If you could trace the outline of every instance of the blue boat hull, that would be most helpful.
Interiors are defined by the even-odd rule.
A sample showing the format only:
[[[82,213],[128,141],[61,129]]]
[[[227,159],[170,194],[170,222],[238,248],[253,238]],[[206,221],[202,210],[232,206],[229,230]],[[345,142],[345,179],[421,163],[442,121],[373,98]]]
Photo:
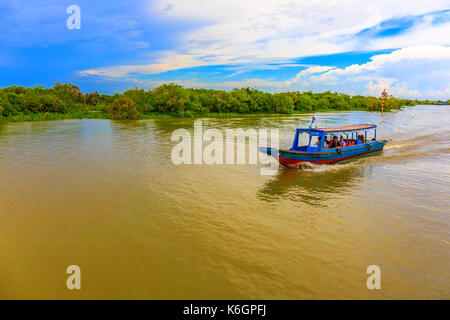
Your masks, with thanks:
[[[320,164],[334,163],[340,161],[365,154],[382,150],[387,142],[385,139],[381,141],[373,141],[352,146],[329,149],[317,152],[303,152],[270,148],[260,148],[261,152],[271,155],[279,161],[283,165],[287,167],[299,167],[305,162],[309,163]]]

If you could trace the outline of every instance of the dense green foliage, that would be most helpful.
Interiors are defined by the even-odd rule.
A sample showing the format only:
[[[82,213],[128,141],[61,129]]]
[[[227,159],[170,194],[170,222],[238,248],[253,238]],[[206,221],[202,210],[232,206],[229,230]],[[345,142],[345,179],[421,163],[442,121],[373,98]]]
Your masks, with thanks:
[[[100,94],[96,92],[83,94],[77,86],[70,84],[62,84],[58,83],[52,88],[46,88],[39,86],[28,88],[20,86],[14,86],[0,89],[0,120],[18,121],[81,118],[137,119],[162,116],[189,117],[205,114],[221,114],[236,113],[240,114],[259,113],[274,113],[285,114],[335,110],[361,110],[376,111],[398,109],[403,106],[419,104],[434,104],[437,102],[399,99],[392,96],[384,100],[374,97],[357,95],[351,96],[346,94],[330,92],[315,93],[311,92],[287,92],[273,94],[249,88],[234,89],[230,91],[185,88],[175,84],[165,84],[151,90],[146,90],[137,88],[113,95]]]

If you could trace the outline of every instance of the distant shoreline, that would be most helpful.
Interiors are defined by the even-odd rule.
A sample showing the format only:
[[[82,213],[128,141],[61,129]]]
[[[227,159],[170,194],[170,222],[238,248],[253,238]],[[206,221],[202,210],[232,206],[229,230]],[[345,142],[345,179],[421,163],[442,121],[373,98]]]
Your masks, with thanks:
[[[428,105],[433,105],[450,102],[441,100],[437,101],[423,100],[400,99],[390,95],[382,98],[358,95],[352,96],[347,94],[327,91],[318,93],[297,91],[291,92],[269,93],[250,88],[242,88],[229,91],[185,88],[175,84],[165,84],[150,90],[136,88],[112,95],[100,94],[96,92],[84,94],[76,85],[56,83],[54,87],[48,88],[37,86],[30,88],[19,86],[0,88],[0,122],[17,122],[74,119],[98,119],[131,120],[176,118],[223,117],[233,117],[247,115],[277,115],[304,114],[322,112],[357,111],[381,111],[385,112],[403,107],[421,104]]]
[[[299,115],[324,113],[331,112],[335,113],[352,111],[371,112],[379,112],[377,111],[371,111],[361,108],[359,109],[354,109],[340,110],[330,109],[316,110],[313,112],[296,112],[287,114],[277,113],[202,113],[194,114],[189,117],[180,117],[175,115],[154,113],[150,114],[144,114],[135,119],[112,119],[107,113],[90,111],[86,112],[78,112],[62,114],[63,113],[42,113],[14,116],[7,118],[0,118],[0,123],[28,122],[41,121],[75,120],[94,119],[100,120],[133,121],[159,119],[186,119],[209,118],[233,118],[240,117],[263,116],[270,116],[272,117],[277,116],[282,117]],[[411,107],[409,106],[401,106],[404,107]],[[385,112],[391,112],[392,110]]]
[[[100,119],[109,120],[117,120],[132,121],[158,119],[184,119],[207,118],[207,117],[214,118],[230,118],[246,116],[289,116],[306,114],[310,114],[312,112],[297,112],[288,114],[276,113],[202,113],[194,114],[189,117],[181,117],[173,115],[156,113],[148,114],[144,114],[135,119],[112,119],[107,113],[99,112],[94,112],[75,113],[69,113],[65,114],[59,113],[42,113],[14,116],[7,118],[0,118],[0,123],[5,122],[24,122],[41,121],[64,120]],[[329,110],[316,110],[315,113],[332,112],[359,111],[368,111],[363,109],[339,110],[327,109]]]

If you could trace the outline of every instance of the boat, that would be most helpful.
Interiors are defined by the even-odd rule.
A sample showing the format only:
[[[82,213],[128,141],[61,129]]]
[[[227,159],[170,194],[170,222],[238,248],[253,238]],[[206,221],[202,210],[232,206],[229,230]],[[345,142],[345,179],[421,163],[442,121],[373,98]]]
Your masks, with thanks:
[[[280,162],[284,167],[299,167],[306,163],[321,164],[330,164],[354,157],[382,150],[387,142],[386,140],[377,140],[376,133],[377,124],[359,124],[325,128],[297,128],[291,149],[279,149],[268,147],[260,147],[260,151],[272,156]],[[343,137],[343,141],[345,142],[345,146],[334,147],[330,142],[335,137]],[[368,132],[373,132],[373,138],[368,141]],[[300,145],[302,140],[305,141],[304,145]],[[306,139],[302,139],[304,134]]]

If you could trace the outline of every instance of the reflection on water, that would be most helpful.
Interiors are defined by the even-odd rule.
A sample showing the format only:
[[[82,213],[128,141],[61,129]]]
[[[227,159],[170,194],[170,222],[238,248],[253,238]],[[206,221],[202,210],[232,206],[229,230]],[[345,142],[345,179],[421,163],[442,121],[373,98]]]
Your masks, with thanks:
[[[449,261],[449,227],[450,135],[448,106],[417,106],[390,113],[345,112],[316,114],[317,125],[328,126],[361,123],[378,123],[378,137],[390,140],[383,151],[331,165],[312,166],[299,170],[280,169],[276,176],[261,176],[257,165],[174,165],[170,160],[172,131],[181,127],[193,131],[194,119],[166,119],[135,121],[78,120],[0,124],[0,298],[55,298],[224,299],[435,298],[450,298]],[[288,116],[247,116],[219,119],[203,118],[203,129],[276,128],[280,130],[280,147],[291,145],[295,128],[309,126],[311,115]],[[65,288],[67,265],[78,264],[82,271],[82,290],[76,293]],[[374,292],[366,289],[366,266],[378,264],[382,272],[382,290]]]
[[[317,171],[305,169],[290,169],[282,168],[276,177],[265,183],[258,193],[259,199],[270,201],[274,201],[283,198],[287,198],[294,202],[299,201],[303,201],[312,205],[320,205],[320,201],[327,201],[335,193],[347,193],[362,175],[370,175],[370,167],[365,169],[360,167],[350,166],[345,167],[341,167],[337,170],[327,170]]]

